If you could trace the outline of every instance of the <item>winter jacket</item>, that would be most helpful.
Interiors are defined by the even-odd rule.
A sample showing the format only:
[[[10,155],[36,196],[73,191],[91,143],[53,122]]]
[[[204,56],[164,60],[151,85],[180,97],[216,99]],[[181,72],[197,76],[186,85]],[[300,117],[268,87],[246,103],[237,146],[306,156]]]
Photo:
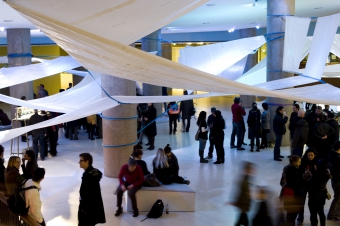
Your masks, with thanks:
[[[275,134],[280,135],[284,135],[286,132],[286,128],[285,124],[287,123],[288,119],[288,117],[287,116],[283,117],[283,115],[279,113],[278,113],[274,116],[273,123],[273,129]]]
[[[0,120],[3,126],[7,125],[11,125],[11,121],[8,117],[6,113],[2,112],[4,113],[0,113]]]
[[[157,134],[157,130],[156,121],[153,120],[155,120],[157,116],[157,112],[156,108],[152,105],[151,107],[150,105],[147,111],[143,116],[149,120],[145,121],[145,125],[149,125],[145,128],[144,132],[147,137],[155,137]]]
[[[339,182],[340,182],[340,154],[334,151],[331,151],[329,157],[329,163],[328,165],[332,176],[332,180]]]
[[[289,119],[290,125],[289,123],[290,137],[293,139],[295,129],[296,129],[297,122],[299,121],[300,117],[297,116],[299,115],[295,112],[293,112],[292,111],[291,116]]]
[[[37,162],[36,160],[34,161],[29,161],[26,163],[26,167],[23,163],[21,166],[23,173],[23,175],[22,175],[25,179],[29,179],[33,178],[33,174],[36,169],[38,168]]]
[[[97,119],[95,114],[93,115],[91,115],[86,117],[87,121],[88,124],[95,125],[97,124]]]
[[[191,114],[190,116],[191,111],[194,107],[194,105],[193,100],[184,100],[186,101],[182,101],[180,105],[180,111],[182,114],[182,119],[185,120],[185,119],[190,120],[191,118]]]
[[[292,147],[293,149],[296,147],[301,147],[305,145],[307,143],[308,139],[309,130],[308,123],[305,119],[301,118],[300,118],[296,124],[296,128],[294,130],[294,134],[292,143]]]
[[[334,119],[330,119],[325,122],[331,126],[334,130],[335,131],[334,134],[332,134],[329,138],[329,140],[330,144],[334,144],[337,141],[339,141],[339,126],[338,122]]]
[[[21,187],[23,182],[24,182],[24,178],[19,174],[19,170],[14,167],[9,167],[11,168],[7,168],[5,174],[5,184],[7,189],[7,193],[8,195],[12,194],[14,189],[18,187]]]
[[[261,116],[261,120],[262,128],[266,130],[269,130],[270,128],[270,112],[267,110],[263,111],[263,112]]]
[[[44,121],[44,117],[40,115],[37,114],[39,113],[36,113],[32,115],[28,121],[28,125],[33,125]],[[33,136],[38,135],[48,134],[47,133],[47,129],[45,128],[40,128],[38,129],[32,130],[32,134]]]
[[[320,167],[320,165],[318,165],[318,167],[314,174],[312,176],[308,183],[308,189],[309,199],[308,204],[311,205],[325,205],[325,201],[327,196],[327,186],[326,188],[327,183],[331,176],[326,168],[327,167]]]
[[[261,112],[258,110],[255,111],[251,110],[250,109],[247,120],[248,127],[257,128],[258,130],[261,126]]]

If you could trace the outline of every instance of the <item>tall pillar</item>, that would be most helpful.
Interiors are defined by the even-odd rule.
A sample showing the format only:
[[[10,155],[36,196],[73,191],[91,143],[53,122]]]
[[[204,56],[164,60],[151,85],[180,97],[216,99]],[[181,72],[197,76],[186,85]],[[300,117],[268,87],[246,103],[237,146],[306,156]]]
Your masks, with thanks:
[[[284,17],[279,15],[295,15],[295,0],[271,0],[267,2],[267,34],[271,34],[277,32],[285,32],[285,22]],[[294,75],[292,73],[280,72],[276,72],[282,70],[283,60],[284,42],[284,38],[280,38],[273,41],[267,42],[267,81],[270,81],[290,77]],[[287,113],[290,117],[292,110],[292,101],[278,98],[267,98],[269,103],[273,103],[284,106]],[[269,137],[269,141],[275,141],[275,136],[273,132],[272,125],[273,117],[274,117],[277,106],[270,106],[271,124],[271,132]],[[287,128],[287,133],[283,138],[282,145],[290,145],[289,137],[289,133]],[[273,38],[277,37],[277,35],[272,35],[268,38]],[[288,122],[286,126],[288,127]]]
[[[247,60],[243,74],[244,73],[246,73],[248,71],[258,63],[258,59],[257,54],[249,54],[247,58]],[[241,39],[244,38],[255,37],[256,35],[256,28],[249,28],[247,29],[243,29],[239,30],[239,36]],[[255,96],[247,95],[241,95],[242,102],[244,107],[246,107],[250,108],[252,105],[252,104],[256,99],[256,97]]]
[[[22,66],[31,64],[31,50],[30,29],[23,28],[21,29],[6,29],[7,35],[7,43],[8,63],[8,67]],[[9,88],[11,97],[18,98],[20,99],[21,96],[26,96],[27,100],[33,99],[33,92],[34,94],[33,85],[33,81],[24,83],[12,86]],[[11,105],[11,115],[14,119],[15,108],[16,106]]]
[[[162,48],[161,35],[161,31],[160,29],[156,31],[141,39],[142,49],[143,51],[150,52],[157,51],[156,55],[162,57]],[[143,83],[143,95],[148,96],[162,96],[162,87],[149,84]],[[158,104],[154,104],[158,114],[162,113],[162,104],[160,103],[156,103]]]
[[[124,104],[102,112],[103,116],[102,122],[103,130],[103,144],[104,166],[104,175],[111,178],[117,178],[122,165],[126,164],[132,152],[132,145],[137,139],[137,119],[133,118],[137,113],[135,104]],[[136,95],[136,82],[107,75],[102,75],[101,80],[103,87],[109,95],[134,96]],[[102,90],[102,97],[106,97],[106,95]],[[112,118],[111,120],[107,118],[106,117]],[[116,120],[112,120],[113,117]]]

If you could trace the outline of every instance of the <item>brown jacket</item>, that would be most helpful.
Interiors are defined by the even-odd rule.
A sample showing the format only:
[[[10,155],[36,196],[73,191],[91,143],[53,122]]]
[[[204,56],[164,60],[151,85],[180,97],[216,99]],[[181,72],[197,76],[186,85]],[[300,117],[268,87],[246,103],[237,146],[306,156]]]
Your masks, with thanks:
[[[7,194],[10,195],[16,187],[21,187],[24,180],[24,178],[20,175],[19,170],[14,167],[10,167],[12,168],[8,168],[5,173],[5,183],[7,190]]]
[[[88,116],[86,117],[87,121],[88,124],[95,125],[97,124],[97,119],[95,113],[94,115]]]

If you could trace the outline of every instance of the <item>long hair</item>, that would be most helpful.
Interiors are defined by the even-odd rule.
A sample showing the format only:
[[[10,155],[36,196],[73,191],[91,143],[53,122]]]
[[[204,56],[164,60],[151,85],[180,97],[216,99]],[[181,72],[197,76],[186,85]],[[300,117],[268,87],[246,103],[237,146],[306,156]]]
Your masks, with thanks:
[[[20,157],[16,156],[11,156],[8,161],[8,163],[6,171],[8,171],[15,166],[14,165],[14,164],[18,158],[20,161]]]
[[[156,169],[168,168],[169,166],[167,156],[166,157],[164,150],[160,148],[157,151],[155,158],[153,160],[153,164]]]
[[[31,161],[36,161],[36,159],[35,152],[31,150],[28,150],[25,152],[27,155],[28,156],[31,158]]]
[[[279,114],[281,113],[278,111],[280,111],[285,107],[281,106],[278,106],[276,110],[276,113]]]
[[[205,121],[207,113],[205,111],[201,111],[199,114],[199,116],[197,122],[198,127],[202,122],[203,121]]]

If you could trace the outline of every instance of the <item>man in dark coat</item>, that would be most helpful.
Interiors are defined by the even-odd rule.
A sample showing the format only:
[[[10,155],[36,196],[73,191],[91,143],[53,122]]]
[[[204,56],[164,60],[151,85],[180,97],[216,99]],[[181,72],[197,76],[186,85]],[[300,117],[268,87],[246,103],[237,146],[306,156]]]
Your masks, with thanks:
[[[314,127],[313,133],[314,137],[311,147],[314,147],[317,151],[319,153],[319,157],[324,160],[328,159],[329,153],[329,152],[331,148],[330,140],[335,132],[333,128],[327,123],[324,122],[324,114],[319,114],[321,115],[317,115],[317,122],[318,122]]]
[[[32,130],[33,142],[33,151],[35,152],[35,156],[38,157],[38,143],[39,141],[40,149],[40,159],[43,161],[45,158],[45,154],[46,142],[45,138],[47,135],[47,129],[45,128],[37,128],[39,129]],[[45,120],[44,117],[38,114],[38,110],[36,109],[35,108],[35,113],[31,116],[28,122],[28,125],[32,125],[37,124],[44,121]]]
[[[328,124],[333,128],[335,132],[329,137],[329,143],[331,147],[336,141],[339,141],[339,126],[338,122],[334,119],[334,113],[330,112],[328,114],[328,120],[325,122]]]
[[[312,113],[307,114],[306,119],[308,123],[310,129],[309,132],[308,140],[307,144],[310,148],[312,146],[314,139],[314,134],[313,129],[317,123],[317,116],[322,114],[322,108],[321,106],[317,106],[314,111],[312,107]]]
[[[4,165],[4,161],[3,157],[4,153],[4,149],[2,145],[0,145],[0,192],[2,192],[6,194],[7,194],[7,192],[5,184],[5,178],[4,173],[5,175],[5,169],[6,169]]]
[[[192,99],[190,100],[186,100],[181,102],[180,107],[180,111],[182,114],[182,121],[183,127],[182,132],[189,132],[190,126],[190,121],[192,116],[192,112],[191,112],[194,107],[194,104]],[[188,95],[188,92],[186,91],[184,91],[184,95]],[[187,120],[187,124],[185,126],[185,120]]]
[[[213,159],[213,152],[215,144],[214,139],[212,139],[212,135],[210,130],[209,137],[209,149],[208,156],[204,159]],[[215,111],[216,113],[216,109],[217,108],[213,107],[211,109],[211,115],[208,116],[207,124],[209,128],[212,128],[214,120],[215,120],[216,116]]]
[[[102,177],[102,173],[97,169],[92,167],[93,157],[88,153],[83,153],[79,155],[80,159],[79,161],[80,167],[86,171],[83,174],[81,187],[80,188],[80,198],[79,196],[80,201],[78,213],[78,226],[93,226],[99,223],[106,223],[104,208],[101,194],[100,181]]]
[[[291,147],[293,148],[293,155],[297,155],[301,157],[302,157],[303,152],[303,148],[306,143],[307,143],[308,139],[309,130],[308,123],[304,118],[305,116],[305,111],[303,110],[299,110],[298,115],[298,119],[299,119],[296,124],[296,128],[293,130],[295,131],[294,134],[292,141]]]
[[[288,129],[289,127],[290,135],[290,141],[291,145],[292,145],[294,134],[295,129],[300,118],[298,117],[298,113],[300,109],[299,105],[298,104],[294,104],[293,107],[293,112],[292,112],[290,117],[289,120],[290,123]],[[294,150],[292,146],[291,147],[291,155],[293,151]]]

